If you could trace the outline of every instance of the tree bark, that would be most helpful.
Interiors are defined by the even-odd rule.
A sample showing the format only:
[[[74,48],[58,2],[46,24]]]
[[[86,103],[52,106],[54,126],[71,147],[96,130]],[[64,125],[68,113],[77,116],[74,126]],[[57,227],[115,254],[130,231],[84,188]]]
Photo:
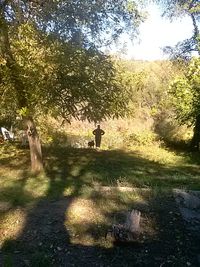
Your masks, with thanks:
[[[199,114],[196,118],[195,126],[193,130],[193,135],[190,146],[192,150],[197,151],[199,150],[200,136],[200,116]]]
[[[35,173],[41,172],[43,169],[42,152],[41,145],[38,133],[32,117],[28,117],[26,118],[25,119],[25,123],[27,135],[29,143],[30,150],[31,166],[32,171]]]
[[[15,91],[19,109],[24,107],[28,107],[28,102],[26,96],[26,89],[23,81],[20,77],[20,67],[13,56],[10,46],[9,35],[8,30],[8,26],[4,16],[4,10],[0,5],[0,54],[4,57],[6,61],[6,65],[10,71],[11,75],[11,79],[14,86]],[[42,153],[40,140],[37,132],[35,124],[32,117],[25,117],[24,120],[26,127],[27,134],[29,143],[31,160],[31,171],[39,173],[42,169],[43,171]]]
[[[200,56],[199,41],[199,31],[197,21],[195,18],[194,14],[191,14],[192,21],[193,25],[194,33],[193,32],[193,37],[195,41],[198,54]]]

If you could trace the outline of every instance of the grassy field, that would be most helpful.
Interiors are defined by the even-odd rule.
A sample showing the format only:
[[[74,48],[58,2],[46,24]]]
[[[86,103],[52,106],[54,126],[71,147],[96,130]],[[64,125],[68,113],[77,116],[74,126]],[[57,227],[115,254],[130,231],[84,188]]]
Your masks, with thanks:
[[[131,266],[132,261],[137,266],[158,266],[171,260],[177,266],[187,266],[183,264],[191,260],[192,256],[184,252],[187,246],[191,246],[190,240],[184,242],[186,236],[180,223],[180,216],[172,200],[171,188],[200,189],[200,162],[199,153],[174,151],[156,146],[138,147],[131,151],[115,150],[105,150],[65,148],[61,147],[44,147],[43,152],[44,156],[45,172],[35,178],[29,171],[29,150],[17,148],[14,144],[1,144],[0,150],[0,206],[1,210],[0,219],[0,236],[1,248],[0,258],[5,266],[65,266],[66,262],[70,263],[69,266],[83,266],[86,262],[92,266]],[[105,233],[109,226],[124,219],[125,212],[134,208],[141,210],[142,214],[142,224],[143,233],[137,244],[133,256],[132,248],[126,247],[121,250],[113,244],[111,238],[105,239]],[[121,186],[139,188],[132,192],[121,192],[117,189]],[[101,191],[103,186],[115,186],[115,190],[107,192]],[[170,249],[170,242],[174,244],[174,250]],[[80,252],[84,254],[84,257],[79,257]]]
[[[0,172],[1,178],[0,182],[1,194],[1,200],[10,201],[14,204],[23,204],[41,197],[53,198],[65,195],[79,195],[97,185],[104,186],[118,186],[116,185],[126,186],[148,188],[175,188],[200,189],[200,159],[198,151],[195,153],[175,151],[154,146],[150,147],[138,147],[134,150],[130,151],[114,150],[106,150],[98,151],[90,149],[82,149],[55,147],[44,148],[44,156],[45,172],[41,175],[37,177],[32,177],[29,171],[30,166],[28,149],[19,149],[10,144],[0,146],[1,157],[0,159],[1,167]]]

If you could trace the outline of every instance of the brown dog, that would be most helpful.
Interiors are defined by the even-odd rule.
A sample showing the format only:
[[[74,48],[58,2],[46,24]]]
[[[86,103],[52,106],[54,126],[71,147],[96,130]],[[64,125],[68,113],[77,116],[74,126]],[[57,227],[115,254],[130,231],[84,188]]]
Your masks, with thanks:
[[[93,140],[88,142],[88,147],[90,148],[94,148],[94,144],[95,145]]]

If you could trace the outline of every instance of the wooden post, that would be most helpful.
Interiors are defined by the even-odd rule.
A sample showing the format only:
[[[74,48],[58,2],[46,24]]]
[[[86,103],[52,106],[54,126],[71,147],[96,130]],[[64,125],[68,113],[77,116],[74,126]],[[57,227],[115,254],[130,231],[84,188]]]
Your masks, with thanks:
[[[134,209],[130,212],[128,212],[126,220],[126,227],[129,232],[130,230],[130,233],[135,234],[140,232],[140,222],[141,212],[137,210],[134,210]]]

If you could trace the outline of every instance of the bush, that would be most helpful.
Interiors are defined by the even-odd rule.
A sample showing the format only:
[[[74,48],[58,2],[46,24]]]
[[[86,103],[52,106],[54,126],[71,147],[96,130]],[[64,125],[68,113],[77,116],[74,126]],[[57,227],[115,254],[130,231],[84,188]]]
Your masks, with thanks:
[[[141,146],[147,145],[151,145],[159,141],[159,139],[157,135],[151,131],[142,131],[144,132],[133,133],[128,136],[130,137],[126,137],[124,141],[124,142],[128,148],[134,145]]]

